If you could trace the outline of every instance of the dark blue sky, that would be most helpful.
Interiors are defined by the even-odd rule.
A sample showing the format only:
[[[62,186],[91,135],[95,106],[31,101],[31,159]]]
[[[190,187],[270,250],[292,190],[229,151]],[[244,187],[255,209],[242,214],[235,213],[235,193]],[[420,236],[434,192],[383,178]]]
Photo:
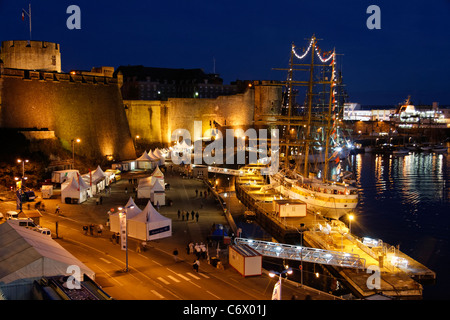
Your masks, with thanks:
[[[414,103],[430,104],[437,100],[441,105],[450,104],[450,0],[369,0],[324,0],[320,1],[288,0],[188,0],[141,1],[66,0],[0,0],[0,40],[29,39],[27,20],[21,21],[21,10],[31,2],[33,17],[33,39],[61,43],[63,72],[72,69],[89,69],[93,66],[112,66],[141,64],[147,66],[177,68],[202,68],[207,72],[213,72],[213,57],[216,61],[216,70],[227,83],[239,79],[286,79],[285,72],[271,69],[288,67],[291,42],[300,47],[307,46],[307,38],[314,34],[322,40],[318,44],[325,52],[334,48],[340,54],[339,65],[342,69],[347,91],[352,101],[364,104],[395,105],[410,95]],[[66,27],[67,7],[74,4],[81,8],[81,30],[70,30]],[[381,8],[381,30],[370,30],[366,27],[367,7],[373,4]]]

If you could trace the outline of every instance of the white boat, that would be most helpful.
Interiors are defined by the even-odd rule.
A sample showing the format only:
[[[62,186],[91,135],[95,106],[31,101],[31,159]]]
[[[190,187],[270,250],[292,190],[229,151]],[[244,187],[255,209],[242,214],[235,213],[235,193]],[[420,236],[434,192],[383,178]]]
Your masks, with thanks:
[[[409,154],[410,150],[402,147],[398,148],[397,148],[392,151],[393,154],[396,155],[404,155]]]
[[[448,152],[448,148],[442,145],[438,145],[433,147],[432,148],[431,150],[436,153],[446,153]]]
[[[421,151],[428,152],[432,150],[432,146],[429,144],[422,144],[424,145],[420,145],[420,147],[419,147]]]
[[[334,219],[338,219],[344,215],[354,211],[358,203],[358,189],[346,183],[325,182],[321,179],[315,178],[305,178],[296,172],[283,170],[270,177],[271,185],[274,185],[276,190],[281,193],[284,197],[291,199],[297,199],[307,203],[308,209],[318,212],[324,216]]]

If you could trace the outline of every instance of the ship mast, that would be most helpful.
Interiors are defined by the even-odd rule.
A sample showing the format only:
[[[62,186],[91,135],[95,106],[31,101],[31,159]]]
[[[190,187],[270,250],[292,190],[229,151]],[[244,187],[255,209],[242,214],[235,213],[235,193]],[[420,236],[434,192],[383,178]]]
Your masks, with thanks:
[[[312,107],[313,87],[314,81],[313,83],[314,69],[314,49],[311,53],[311,58],[310,71],[308,87],[308,115],[306,127],[305,153],[304,164],[304,176],[306,179],[309,175],[308,171],[309,159],[309,151],[310,145],[309,143],[310,139],[311,127]],[[311,41],[313,48],[315,48],[316,43],[316,39],[313,34]]]
[[[332,111],[334,111],[335,106],[334,95],[335,85],[336,87],[335,79],[336,81],[335,74],[335,65],[336,59],[335,61],[336,53],[335,55],[335,49],[333,50],[332,69],[331,83],[330,85],[329,100],[327,120],[326,135],[325,161],[324,165],[323,182],[327,182],[328,173],[329,167],[328,169],[328,164],[330,159],[328,158],[329,154],[329,148],[331,133],[331,125]]]

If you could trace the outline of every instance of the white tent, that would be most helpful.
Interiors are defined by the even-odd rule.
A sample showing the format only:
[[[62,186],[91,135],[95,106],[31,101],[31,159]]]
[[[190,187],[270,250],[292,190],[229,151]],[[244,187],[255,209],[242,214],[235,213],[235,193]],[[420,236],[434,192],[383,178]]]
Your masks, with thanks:
[[[159,160],[158,165],[163,166],[165,163],[165,157],[162,152],[162,151],[157,148],[153,151],[153,153],[158,159],[159,157]]]
[[[74,272],[73,276],[79,281],[83,281],[83,274],[85,274],[95,281],[95,273],[49,236],[40,233],[20,226],[16,224],[6,222],[0,225],[0,291],[5,295],[6,299],[15,300],[26,300],[30,299],[34,280],[38,280],[43,276],[47,277],[68,275],[72,275],[68,268],[70,266],[76,266],[80,268],[80,274]]]
[[[92,184],[94,191],[95,189],[95,194],[105,189],[106,185],[106,175],[100,167],[99,165],[94,172],[92,174]]]
[[[127,211],[127,220],[137,215],[142,211],[135,203],[132,198],[131,196],[129,200],[127,203],[124,208],[128,208]],[[120,232],[120,221],[119,217],[120,211],[110,214],[110,231],[112,232],[116,232],[116,233]],[[133,208],[129,208],[129,207],[133,206]]]
[[[155,168],[158,162],[158,159],[153,156],[153,157],[148,154],[147,151],[143,151],[145,152],[140,157],[136,159],[137,166],[136,167],[140,169],[151,169]]]
[[[73,204],[76,198],[76,203],[81,203],[87,200],[87,198],[91,195],[90,192],[91,191],[89,187],[80,176],[73,176],[69,182],[62,184],[61,189],[61,202],[66,203],[66,199],[68,199],[67,201]]]
[[[137,198],[141,199],[144,198],[150,198],[151,190],[152,185],[154,180],[156,179],[151,176],[150,176],[146,178],[139,179],[138,183],[137,192]]]
[[[150,191],[150,199],[154,205],[155,205],[159,204],[160,206],[165,205],[165,189],[164,180],[159,179],[155,179]]]
[[[160,169],[158,165],[154,170],[151,175],[152,177],[164,180],[164,175]]]
[[[153,206],[149,200],[147,205],[139,214],[128,220],[128,235],[131,237],[146,241],[169,237],[172,236],[172,220],[160,214]]]

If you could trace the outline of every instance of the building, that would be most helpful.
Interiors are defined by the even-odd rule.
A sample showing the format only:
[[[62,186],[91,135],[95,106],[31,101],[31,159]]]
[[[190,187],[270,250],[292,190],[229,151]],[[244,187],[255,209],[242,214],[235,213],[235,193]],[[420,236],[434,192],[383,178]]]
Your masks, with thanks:
[[[0,55],[0,127],[22,131],[32,129],[28,133],[29,139],[40,139],[42,132],[51,133],[55,140],[67,150],[72,152],[72,140],[80,138],[81,142],[75,149],[76,154],[97,161],[110,159],[123,160],[135,159],[136,154],[126,116],[120,89],[121,80],[113,76],[113,68],[109,67],[94,68],[90,71],[61,73],[60,44],[40,41],[2,41]]]
[[[178,69],[166,68],[146,67],[139,65],[137,66],[121,66],[117,69],[116,74],[121,73],[123,78],[122,95],[125,100],[166,100],[169,98],[216,98],[223,95],[232,95],[238,93],[238,85],[225,85],[218,74],[207,74],[201,69]]]
[[[346,121],[390,121],[390,115],[396,111],[393,109],[378,109],[366,108],[362,108],[360,104],[356,103],[345,103],[343,111],[343,120]]]

